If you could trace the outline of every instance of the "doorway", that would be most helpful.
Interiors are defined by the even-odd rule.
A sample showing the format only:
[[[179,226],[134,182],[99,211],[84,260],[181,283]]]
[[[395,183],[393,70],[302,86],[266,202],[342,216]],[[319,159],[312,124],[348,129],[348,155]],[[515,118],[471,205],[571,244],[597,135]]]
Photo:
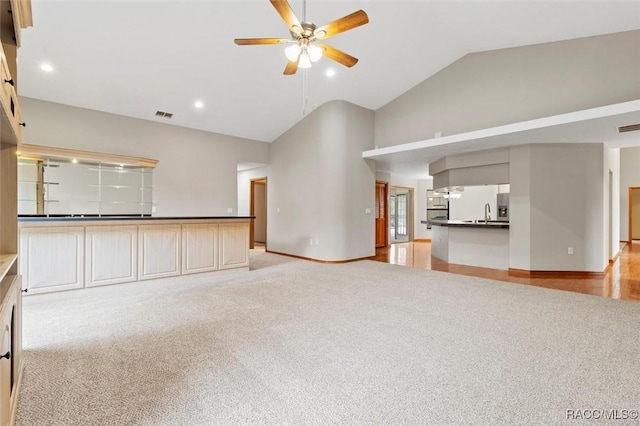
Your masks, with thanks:
[[[389,236],[391,243],[399,243],[413,241],[413,188],[393,186],[390,188],[389,201]]]
[[[640,240],[640,187],[629,187],[629,243],[633,243],[634,240]],[[635,241],[636,242],[640,242],[640,241]]]
[[[389,190],[389,186],[388,182],[376,181],[375,206],[375,248],[387,247],[388,243],[388,202],[387,204]]]
[[[266,245],[267,239],[266,235],[267,223],[267,177],[254,179],[250,180],[250,215],[256,217],[251,221],[250,228],[250,249],[259,248],[264,248],[266,251]]]

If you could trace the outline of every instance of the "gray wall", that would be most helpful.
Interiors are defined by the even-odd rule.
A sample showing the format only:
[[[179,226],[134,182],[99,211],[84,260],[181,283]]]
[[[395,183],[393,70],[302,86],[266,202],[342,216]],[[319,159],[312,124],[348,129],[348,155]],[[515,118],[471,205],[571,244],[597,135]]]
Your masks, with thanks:
[[[369,110],[341,101],[332,101],[319,107],[272,143],[268,180],[268,216],[267,233],[269,250],[321,260],[344,260],[375,255],[374,213],[375,171],[373,163],[361,158],[362,152],[373,143],[373,112]],[[370,209],[370,214],[365,213],[365,209]]]
[[[620,181],[620,148],[608,149],[605,147],[604,154],[603,183],[604,181],[603,189],[604,193],[603,197],[604,203],[603,209],[605,217],[606,233],[605,243],[609,246],[605,250],[605,258],[612,259],[617,255],[620,250],[620,198],[621,194]]]
[[[620,148],[620,213],[620,239],[624,241],[629,241],[629,194],[628,196],[629,187],[640,186],[640,147]]]
[[[264,178],[268,177],[268,166],[260,167],[242,171],[237,173],[238,208],[238,215],[242,215],[245,216],[250,214],[250,180],[255,179]],[[267,180],[267,194],[269,190]],[[267,195],[267,204],[269,201]]]
[[[269,144],[250,140],[100,112],[21,97],[20,103],[27,126],[24,130],[24,143],[152,158],[159,160],[153,176],[153,200],[157,208],[155,216],[237,215],[237,162],[269,163]]]
[[[510,223],[509,236],[509,267],[514,269],[531,270],[531,259],[532,255],[530,242],[532,230],[531,217],[531,203],[530,199],[531,187],[531,145],[522,145],[510,148],[510,183],[509,216]]]
[[[632,100],[640,98],[640,30],[470,54],[465,56],[376,111],[375,116],[375,144],[381,147],[433,138],[436,131],[448,135]]]
[[[602,272],[608,261],[608,218],[605,214],[605,201],[608,197],[608,182],[605,186],[605,147],[601,144],[536,144],[512,148],[511,163],[511,196],[510,268],[546,271],[585,271]],[[573,255],[568,254],[568,247],[573,247]]]

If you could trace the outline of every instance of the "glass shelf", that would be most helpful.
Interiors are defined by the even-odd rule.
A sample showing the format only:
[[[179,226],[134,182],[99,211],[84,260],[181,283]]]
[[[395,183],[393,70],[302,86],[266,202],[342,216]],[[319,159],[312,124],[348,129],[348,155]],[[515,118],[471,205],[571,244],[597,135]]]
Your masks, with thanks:
[[[59,185],[59,183],[57,182],[50,182],[44,181],[46,182],[41,182],[34,180],[19,180],[16,182],[21,183],[34,183],[36,184],[41,183],[47,185]]]
[[[93,187],[107,188],[126,189],[146,189],[151,190],[154,188],[150,187],[133,186],[125,185],[112,185],[94,184],[90,184],[86,186]]]
[[[152,173],[151,171],[139,170],[124,169],[114,168],[103,168],[89,167],[88,170],[93,171],[105,172],[120,173],[127,174],[125,173],[142,174],[146,174],[150,175]]]
[[[88,202],[92,203],[111,204],[129,204],[136,205],[149,204],[153,204],[153,202],[136,202],[116,201],[105,201],[91,200]]]

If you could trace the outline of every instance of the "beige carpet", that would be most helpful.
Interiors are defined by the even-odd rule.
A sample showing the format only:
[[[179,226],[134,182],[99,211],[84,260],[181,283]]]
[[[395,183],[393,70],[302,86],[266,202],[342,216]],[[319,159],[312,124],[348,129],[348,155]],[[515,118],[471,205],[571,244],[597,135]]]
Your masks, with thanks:
[[[24,298],[24,344],[26,369],[18,409],[17,425],[133,425],[322,424],[581,424],[566,420],[566,409],[640,409],[640,304],[384,264],[370,261],[333,265],[313,263],[252,251],[252,271],[230,275],[202,274]]]

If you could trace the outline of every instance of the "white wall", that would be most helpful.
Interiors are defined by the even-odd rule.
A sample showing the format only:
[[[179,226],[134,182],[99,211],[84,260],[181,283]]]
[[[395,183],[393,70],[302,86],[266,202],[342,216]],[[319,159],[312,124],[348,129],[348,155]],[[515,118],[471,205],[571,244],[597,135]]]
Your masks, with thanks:
[[[179,127],[153,121],[142,120],[27,98],[20,98],[23,115],[28,124],[23,133],[24,143],[152,158],[160,160],[154,172],[153,200],[157,208],[156,216],[224,216],[237,214],[237,162],[269,163],[269,144],[230,136]],[[232,208],[232,213],[228,213],[227,208]]]
[[[450,217],[451,220],[473,220],[484,219],[484,212],[485,204],[489,203],[491,211],[491,219],[497,219],[497,201],[498,185],[483,185],[481,186],[466,186],[459,199],[451,199],[449,203]]]
[[[375,145],[381,147],[433,138],[436,131],[448,135],[632,100],[640,99],[640,30],[476,53],[465,56],[376,111],[375,116]]]
[[[620,148],[620,238],[623,241],[629,241],[629,194],[628,196],[629,187],[640,186],[640,147]]]
[[[371,256],[375,254],[375,218],[374,213],[375,191],[375,166],[372,161],[362,159],[362,151],[371,146],[373,138],[373,112],[343,101],[331,101],[319,107],[272,143],[268,180],[268,213],[267,234],[269,250],[321,260],[344,260]]]

